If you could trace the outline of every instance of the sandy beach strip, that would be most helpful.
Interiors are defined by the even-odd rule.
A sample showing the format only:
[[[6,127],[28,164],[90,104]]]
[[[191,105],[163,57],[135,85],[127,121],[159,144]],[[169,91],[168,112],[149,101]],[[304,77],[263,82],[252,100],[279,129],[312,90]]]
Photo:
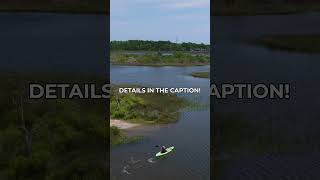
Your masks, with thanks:
[[[123,120],[111,119],[110,122],[110,127],[113,126],[118,127],[120,129],[128,129],[139,126],[141,124],[136,124],[127,122]]]

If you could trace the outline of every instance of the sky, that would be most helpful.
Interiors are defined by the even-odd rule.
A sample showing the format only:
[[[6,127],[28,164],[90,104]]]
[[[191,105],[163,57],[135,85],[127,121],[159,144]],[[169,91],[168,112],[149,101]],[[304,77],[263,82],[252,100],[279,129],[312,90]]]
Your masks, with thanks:
[[[210,44],[210,0],[111,0],[110,19],[111,17],[111,40],[167,40],[175,42],[177,38],[179,43],[184,42],[192,42]]]

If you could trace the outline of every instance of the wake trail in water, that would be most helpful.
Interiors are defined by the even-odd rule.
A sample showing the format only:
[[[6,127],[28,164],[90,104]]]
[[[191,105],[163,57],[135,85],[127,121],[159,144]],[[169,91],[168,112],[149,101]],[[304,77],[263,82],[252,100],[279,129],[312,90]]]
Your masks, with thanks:
[[[131,166],[127,165],[125,166],[124,166],[121,172],[124,174],[126,174],[130,175],[131,173],[126,169],[130,167]]]
[[[148,163],[143,163],[144,161],[137,159],[136,161],[131,155],[130,159],[122,169],[121,172],[122,174],[131,175],[132,173],[132,171],[136,170],[134,169],[139,169],[144,167],[151,163],[152,164],[157,162],[156,158],[152,157],[147,159],[146,162]]]
[[[131,157],[129,163],[131,164],[135,164],[141,162],[141,160],[134,160],[132,156]]]
[[[153,156],[151,159],[150,157],[147,161],[147,162],[152,163],[156,163],[157,162],[155,158]]]

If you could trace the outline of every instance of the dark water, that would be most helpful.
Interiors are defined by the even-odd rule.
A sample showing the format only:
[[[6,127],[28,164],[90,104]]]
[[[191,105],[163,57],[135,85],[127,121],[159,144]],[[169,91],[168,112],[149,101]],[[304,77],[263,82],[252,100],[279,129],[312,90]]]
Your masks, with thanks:
[[[57,14],[35,13],[0,13],[0,72],[46,72],[62,72],[99,73],[105,73],[107,70],[107,63],[106,54],[109,38],[108,17],[101,15],[73,15]]]
[[[316,146],[318,139],[317,133],[320,126],[319,116],[320,94],[319,95],[320,85],[320,73],[319,69],[320,65],[320,54],[308,54],[271,50],[264,47],[250,44],[244,41],[264,35],[277,34],[311,34],[320,32],[320,13],[309,13],[307,14],[261,16],[247,17],[249,16],[233,17],[212,17],[213,29],[213,41],[216,45],[213,55],[215,59],[214,63],[211,63],[212,69],[211,78],[218,83],[228,82],[239,83],[243,82],[248,83],[290,83],[290,100],[240,100],[232,98],[225,100],[216,100],[212,97],[213,107],[216,112],[239,112],[246,115],[253,122],[258,123],[262,121],[266,121],[274,127],[269,131],[269,136],[273,136],[276,142],[277,136],[286,137],[284,143],[293,143],[293,138],[305,138],[303,143],[295,148],[280,153],[275,156],[268,155],[269,152],[260,157],[246,156],[233,158],[242,160],[230,165],[224,174],[226,176],[222,179],[255,179],[305,179],[312,178],[305,172],[296,170],[305,168],[301,162],[311,160],[314,156],[312,152],[318,152]],[[292,153],[298,153],[298,156],[304,158],[293,158]],[[310,163],[309,168],[316,167]],[[279,162],[284,162],[279,167]],[[320,169],[318,167],[312,173]],[[278,167],[277,170],[271,167]],[[315,160],[319,163],[320,159]]]
[[[258,113],[259,117],[266,116],[271,116],[275,118],[289,122],[294,119],[303,119],[303,122],[310,120],[312,121],[319,117],[317,110],[320,102],[320,96],[318,92],[320,88],[319,81],[320,73],[319,69],[320,65],[320,54],[305,54],[271,50],[266,48],[246,43],[244,40],[252,39],[264,34],[308,34],[320,32],[320,14],[301,14],[299,15],[265,16],[245,17],[218,17],[214,18],[215,25],[213,37],[216,45],[214,53],[215,61],[212,65],[212,79],[219,83],[224,82],[271,83],[290,83],[290,100],[236,100],[232,99],[219,102],[215,107],[217,111],[234,111],[245,112],[249,114]]]
[[[210,148],[209,107],[204,109],[182,110],[178,122],[174,124],[152,127],[143,128],[133,133],[145,135],[145,139],[142,142],[135,144],[122,145],[111,149],[111,175],[112,179],[152,179],[157,180],[163,179],[178,180],[182,179],[199,180],[208,180],[210,176],[210,157],[209,146]],[[209,71],[209,67],[145,67],[123,66],[111,66],[111,79],[112,83],[121,84],[137,84],[152,87],[201,87],[201,95],[184,95],[185,98],[204,104],[209,104],[209,79],[200,79],[189,76],[190,72],[201,71]],[[164,159],[158,160],[153,160],[154,155],[159,151],[159,148],[154,148],[156,144],[170,146],[175,146],[176,150]]]

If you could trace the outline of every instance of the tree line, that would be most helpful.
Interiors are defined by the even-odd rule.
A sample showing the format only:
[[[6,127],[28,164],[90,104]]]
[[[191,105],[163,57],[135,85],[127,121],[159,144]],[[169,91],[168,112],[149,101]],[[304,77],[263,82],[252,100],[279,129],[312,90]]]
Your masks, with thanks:
[[[188,42],[189,43],[175,43],[168,41],[154,41],[134,40],[129,40],[127,41],[111,41],[110,45],[110,49],[113,50],[143,51],[204,51],[209,52],[210,48],[210,45],[204,44],[202,43],[200,44]]]

